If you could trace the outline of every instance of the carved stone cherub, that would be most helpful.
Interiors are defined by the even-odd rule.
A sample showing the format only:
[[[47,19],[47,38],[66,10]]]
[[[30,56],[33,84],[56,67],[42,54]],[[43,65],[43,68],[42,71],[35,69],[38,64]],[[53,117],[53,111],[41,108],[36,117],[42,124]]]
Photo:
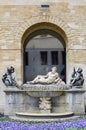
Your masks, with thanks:
[[[82,68],[78,68],[76,72],[75,67],[73,71],[71,78],[72,77],[70,81],[70,85],[71,87],[76,86],[78,88],[83,86],[84,80],[82,70],[83,72]]]
[[[7,87],[10,86],[16,86],[17,88],[18,85],[14,74],[15,70],[14,67],[11,66],[10,68],[7,68],[7,72],[3,75],[2,80],[6,87],[7,85]]]

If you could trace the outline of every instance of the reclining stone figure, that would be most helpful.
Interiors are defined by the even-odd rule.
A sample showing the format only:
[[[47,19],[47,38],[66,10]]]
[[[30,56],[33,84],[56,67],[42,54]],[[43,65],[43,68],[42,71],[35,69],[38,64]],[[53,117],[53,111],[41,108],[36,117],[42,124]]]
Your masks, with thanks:
[[[57,72],[57,68],[56,67],[52,67],[51,71],[49,72],[45,75],[39,75],[32,81],[27,82],[27,84],[57,84],[62,83],[60,84],[65,84],[59,76],[59,74]]]

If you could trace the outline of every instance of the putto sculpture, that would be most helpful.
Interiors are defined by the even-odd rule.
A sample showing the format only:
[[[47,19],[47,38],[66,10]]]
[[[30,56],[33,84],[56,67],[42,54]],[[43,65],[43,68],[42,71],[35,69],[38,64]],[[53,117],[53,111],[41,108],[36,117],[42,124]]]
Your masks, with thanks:
[[[51,71],[49,72],[45,75],[39,75],[32,81],[27,82],[27,84],[60,84],[60,83],[64,85],[65,84],[59,76],[59,74],[57,72],[57,68],[56,67],[52,67]]]
[[[82,68],[78,68],[76,71],[74,67],[73,72],[71,77],[72,77],[70,81],[70,85],[72,89],[73,86],[76,86],[78,88],[83,86],[84,80],[82,70],[83,72]]]
[[[18,84],[16,80],[15,76],[14,72],[15,74],[15,70],[14,67],[10,66],[12,67],[7,68],[7,72],[3,75],[2,80],[6,87],[7,85],[7,87],[10,86],[14,86],[18,87]]]

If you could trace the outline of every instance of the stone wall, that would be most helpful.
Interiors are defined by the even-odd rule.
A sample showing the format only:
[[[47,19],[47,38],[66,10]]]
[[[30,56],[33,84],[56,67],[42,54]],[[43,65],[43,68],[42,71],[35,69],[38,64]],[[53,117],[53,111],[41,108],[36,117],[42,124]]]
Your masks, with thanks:
[[[33,4],[26,1],[28,0],[25,0],[25,2],[19,0],[14,3],[14,1],[10,1],[6,0],[2,1],[2,0],[0,2],[0,65],[0,99],[4,99],[0,101],[0,111],[3,111],[4,106],[5,102],[5,98],[3,90],[5,89],[5,87],[1,80],[2,76],[6,71],[7,67],[11,66],[11,65],[15,67],[16,70],[18,83],[21,84],[23,80],[23,44],[21,38],[22,40],[23,35],[27,29],[35,24],[45,22],[54,24],[60,27],[65,33],[67,37],[66,45],[67,65],[67,83],[69,82],[73,67],[82,67],[84,71],[84,76],[86,80],[86,77],[86,1],[84,0],[79,0],[77,3],[77,0],[64,0],[64,3],[63,0],[56,2],[56,0],[50,1],[44,1],[45,5],[47,2],[50,6],[49,9],[41,9],[40,5],[43,0],[39,3],[38,1],[38,3],[34,0]],[[85,80],[85,85],[86,83],[86,81]]]
[[[29,5],[27,4],[31,5],[35,5],[33,4],[38,5],[40,5],[41,3],[45,3],[56,2],[54,3],[59,2],[66,2],[70,3],[74,5],[86,5],[86,1],[84,0],[83,1],[83,2],[80,0],[0,0],[0,4],[3,5]]]

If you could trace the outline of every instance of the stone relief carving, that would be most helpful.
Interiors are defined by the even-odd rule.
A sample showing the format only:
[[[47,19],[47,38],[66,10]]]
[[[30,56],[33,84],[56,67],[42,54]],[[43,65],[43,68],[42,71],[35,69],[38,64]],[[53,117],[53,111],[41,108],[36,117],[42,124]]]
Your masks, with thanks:
[[[14,103],[14,97],[11,93],[8,97],[8,103],[10,104]]]
[[[14,67],[10,66],[12,67],[7,68],[7,72],[3,75],[2,80],[6,87],[7,85],[7,87],[10,86],[14,86],[18,87],[18,84],[15,77],[15,71]]]
[[[84,82],[83,73],[81,72],[83,72],[82,68],[78,68],[76,71],[74,67],[73,71],[70,82],[70,87],[72,88],[74,86],[78,87],[76,88],[82,87]]]

